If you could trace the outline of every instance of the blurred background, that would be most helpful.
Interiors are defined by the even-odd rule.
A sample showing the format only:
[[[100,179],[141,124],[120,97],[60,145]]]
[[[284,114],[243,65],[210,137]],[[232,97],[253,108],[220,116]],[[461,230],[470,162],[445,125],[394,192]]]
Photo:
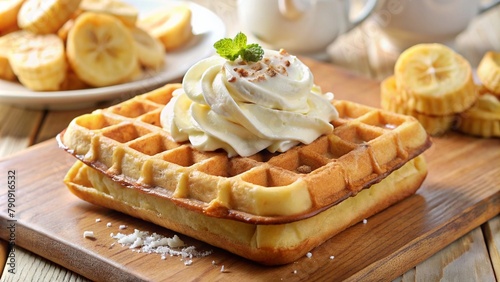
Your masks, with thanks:
[[[338,35],[326,50],[326,55],[316,56],[312,54],[306,54],[348,69],[357,74],[380,80],[392,74],[395,61],[403,49],[391,43],[390,36],[396,37],[398,33],[390,33],[386,30],[392,27],[392,31],[397,28],[411,30],[409,23],[414,24],[413,29],[420,28],[423,33],[429,33],[427,38],[408,35],[414,41],[407,44],[427,41],[445,43],[464,56],[471,63],[472,67],[476,67],[485,52],[491,50],[500,51],[500,33],[498,29],[500,25],[500,1],[490,0],[378,0],[373,11],[363,22],[342,34]],[[208,8],[214,12],[223,20],[226,25],[228,36],[233,36],[240,31],[244,31],[251,37],[248,23],[243,24],[242,12],[238,6],[246,2],[256,3],[251,0],[224,0],[220,1],[200,0],[193,0],[195,2]],[[370,0],[326,0],[332,2],[348,2],[351,6],[344,11],[352,18],[356,17],[365,7]],[[267,6],[263,7],[263,11],[276,4],[279,0],[265,0]],[[305,1],[296,0],[297,5],[307,6],[309,2],[317,3],[323,0]],[[330,19],[332,24],[337,21],[332,10]],[[284,26],[275,26],[275,30],[282,30]],[[255,22],[263,20],[253,16]],[[491,5],[491,9],[480,10]],[[449,34],[454,36],[450,42]],[[311,44],[310,40],[302,44]],[[398,22],[401,17],[404,21]],[[308,30],[313,33],[313,28]]]

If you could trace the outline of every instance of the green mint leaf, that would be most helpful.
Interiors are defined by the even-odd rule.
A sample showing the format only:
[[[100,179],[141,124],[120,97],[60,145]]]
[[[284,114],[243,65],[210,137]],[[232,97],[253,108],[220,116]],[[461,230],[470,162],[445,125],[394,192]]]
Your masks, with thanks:
[[[217,53],[222,57],[232,61],[236,60],[239,55],[240,48],[237,48],[232,40],[228,38],[226,38],[218,41],[214,44],[214,48],[215,48]]]
[[[247,44],[247,36],[241,32],[236,35],[234,39],[226,38],[220,40],[215,43],[214,47],[216,51],[220,56],[234,62],[240,55],[243,60],[252,62],[256,62],[262,59],[264,52],[261,46],[257,44]]]
[[[241,54],[242,59],[246,61],[256,62],[262,59],[264,54],[264,51],[260,45],[256,44],[251,44],[246,46],[246,47]]]
[[[247,36],[244,34],[240,32],[235,36],[235,38],[233,40],[234,44],[238,47],[236,48],[244,49],[246,47],[247,43]]]

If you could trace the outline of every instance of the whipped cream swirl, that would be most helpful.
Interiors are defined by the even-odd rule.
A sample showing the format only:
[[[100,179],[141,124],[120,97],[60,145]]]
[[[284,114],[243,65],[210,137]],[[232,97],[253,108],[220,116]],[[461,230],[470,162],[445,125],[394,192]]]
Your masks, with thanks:
[[[283,50],[279,51],[266,50],[263,59],[258,62],[246,62],[239,59],[232,62],[218,56],[212,56],[197,63],[188,70],[183,80],[182,88],[175,91],[171,100],[164,108],[161,114],[161,125],[178,142],[189,141],[197,149],[203,151],[212,151],[223,148],[230,155],[250,156],[264,149],[274,152],[283,152],[300,143],[309,144],[321,135],[329,133],[334,129],[330,122],[339,115],[330,101],[334,94],[323,95],[319,87],[314,85],[312,72],[299,59]]]

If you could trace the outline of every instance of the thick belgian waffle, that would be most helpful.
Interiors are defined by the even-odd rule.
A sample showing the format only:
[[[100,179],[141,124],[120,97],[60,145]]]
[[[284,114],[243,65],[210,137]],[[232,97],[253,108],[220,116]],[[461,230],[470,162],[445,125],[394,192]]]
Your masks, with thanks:
[[[171,230],[191,237],[263,264],[270,265],[286,264],[295,261],[336,234],[365,219],[414,194],[427,176],[427,168],[424,157],[420,155],[411,160],[379,182],[351,197],[311,217],[284,224],[255,224],[208,216],[185,208],[163,198],[145,193],[138,189],[129,189],[112,180],[102,173],[78,161],[69,169],[64,181],[70,191],[75,195],[88,202],[124,213],[156,224]]]
[[[220,218],[227,218],[255,224],[274,224],[290,222],[310,217],[378,182],[416,156],[420,154],[430,146],[430,140],[425,130],[415,118],[365,106],[347,101],[333,101],[341,117],[333,122],[335,128],[333,133],[319,138],[310,144],[298,146],[284,153],[271,153],[264,151],[248,158],[238,157],[228,158],[224,151],[208,152],[197,151],[187,143],[176,143],[160,126],[159,118],[161,110],[179,84],[169,84],[159,89],[133,98],[115,106],[77,117],[69,125],[58,137],[60,146],[88,165],[100,171],[120,184],[163,198],[193,211]]]

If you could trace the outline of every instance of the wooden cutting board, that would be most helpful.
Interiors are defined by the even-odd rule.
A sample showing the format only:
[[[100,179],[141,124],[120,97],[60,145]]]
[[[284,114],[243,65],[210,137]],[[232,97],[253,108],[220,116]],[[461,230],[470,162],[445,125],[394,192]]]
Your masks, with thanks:
[[[179,257],[169,257],[163,261],[158,254],[137,253],[116,243],[109,233],[132,233],[134,229],[159,233],[170,238],[176,233],[146,222],[103,208],[86,203],[72,195],[61,182],[74,159],[56,146],[55,140],[49,140],[0,162],[0,198],[2,225],[0,229],[0,237],[7,240],[12,237],[16,244],[93,280],[118,281],[143,280],[162,281],[217,280],[240,281],[256,280],[269,281],[327,280],[332,281],[389,280],[395,278],[500,212],[500,139],[481,139],[453,133],[433,139],[434,144],[425,154],[428,161],[429,175],[417,194],[368,219],[366,224],[360,223],[339,234],[312,251],[312,258],[305,257],[289,265],[274,267],[264,267],[182,235],[178,234],[188,245],[194,245],[200,250],[214,250],[208,257],[193,259],[193,263],[187,267]],[[329,65],[302,59],[312,69],[317,83],[326,91],[332,91],[337,99],[346,99],[377,107],[379,103],[379,82],[361,78]],[[9,171],[15,171],[15,206],[8,212],[7,205],[9,199],[7,182]],[[83,238],[83,233],[86,229],[94,232],[96,240]],[[13,222],[16,229],[12,232],[8,228]],[[129,226],[126,230],[119,230],[119,225]],[[9,218],[9,212],[14,212],[14,218]],[[113,223],[111,227],[105,226],[109,222]],[[223,265],[225,272],[220,271]]]

